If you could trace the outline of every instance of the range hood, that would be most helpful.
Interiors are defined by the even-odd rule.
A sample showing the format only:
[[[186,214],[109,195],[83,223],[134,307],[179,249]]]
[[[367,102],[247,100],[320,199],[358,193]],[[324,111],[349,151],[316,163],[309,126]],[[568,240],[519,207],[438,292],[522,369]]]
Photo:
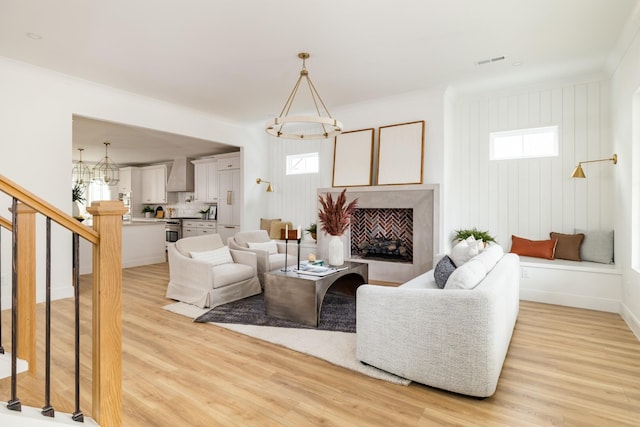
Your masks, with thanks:
[[[186,158],[178,158],[174,160],[167,183],[167,192],[194,192],[194,166],[191,162],[191,159]]]

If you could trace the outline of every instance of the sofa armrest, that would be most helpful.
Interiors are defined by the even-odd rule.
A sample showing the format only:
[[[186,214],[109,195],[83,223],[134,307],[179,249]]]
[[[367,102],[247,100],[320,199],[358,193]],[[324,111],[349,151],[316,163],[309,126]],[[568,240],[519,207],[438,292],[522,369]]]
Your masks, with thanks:
[[[493,394],[498,378],[489,378],[487,334],[492,333],[487,325],[489,316],[486,295],[480,292],[461,290],[423,289],[407,289],[367,285],[363,285],[357,289],[357,358],[364,362],[406,378],[428,385],[464,394],[484,397]]]
[[[256,254],[251,251],[247,251],[231,249],[230,252],[235,262],[241,264],[247,265],[253,268],[255,274],[257,274],[257,258]]]

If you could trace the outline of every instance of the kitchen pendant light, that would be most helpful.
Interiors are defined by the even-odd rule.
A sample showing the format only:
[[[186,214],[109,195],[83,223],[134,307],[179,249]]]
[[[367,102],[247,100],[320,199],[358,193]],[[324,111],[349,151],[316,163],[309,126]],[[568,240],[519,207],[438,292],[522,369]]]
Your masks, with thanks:
[[[95,165],[94,170],[94,180],[110,186],[116,185],[119,181],[119,168],[108,156],[108,149],[111,143],[107,142],[104,142],[105,148],[105,157],[99,162]]]
[[[91,182],[92,178],[92,173],[90,168],[83,163],[82,158],[82,152],[85,150],[82,148],[78,148],[79,153],[80,151],[79,160],[72,169],[72,180],[74,185],[87,186]]]
[[[267,133],[279,138],[292,139],[325,139],[341,134],[343,127],[342,123],[332,117],[310,79],[309,74],[306,68],[306,60],[310,57],[309,53],[303,52],[297,55],[303,62],[302,69],[299,77],[279,116],[268,122],[265,129]],[[318,116],[312,115],[289,116],[289,113],[301,83],[304,78],[310,90],[311,97]]]

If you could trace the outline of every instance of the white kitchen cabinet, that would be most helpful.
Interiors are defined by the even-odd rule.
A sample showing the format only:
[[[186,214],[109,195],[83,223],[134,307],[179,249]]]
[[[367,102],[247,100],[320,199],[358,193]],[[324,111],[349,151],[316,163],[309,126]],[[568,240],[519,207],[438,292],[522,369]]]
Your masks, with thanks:
[[[217,216],[218,224],[225,225],[239,225],[240,221],[242,200],[241,193],[241,175],[239,169],[223,170],[218,169],[218,181],[219,195]]]
[[[198,202],[205,202],[203,203],[216,202],[218,199],[218,186],[217,179],[218,161],[215,159],[201,159],[192,161],[195,167],[195,185],[194,200]]]
[[[141,172],[141,200],[143,204],[162,204],[168,202],[166,189],[167,175],[166,165],[154,165],[140,168]]]
[[[240,157],[238,156],[233,156],[235,157],[219,158],[218,159],[218,170],[223,170],[240,169]]]
[[[216,222],[210,221],[184,220],[182,226],[182,237],[189,237],[208,234],[215,234],[217,230]]]
[[[125,167],[119,169],[119,175],[120,179],[118,183],[118,193],[132,193],[135,179],[134,180],[134,176],[139,178],[139,173],[138,168],[132,167]]]

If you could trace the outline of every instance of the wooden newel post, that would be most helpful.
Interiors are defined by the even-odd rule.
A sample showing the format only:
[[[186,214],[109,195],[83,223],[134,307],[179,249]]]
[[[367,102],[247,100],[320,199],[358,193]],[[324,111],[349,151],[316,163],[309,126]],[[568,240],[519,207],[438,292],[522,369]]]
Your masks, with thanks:
[[[36,261],[36,247],[35,236],[36,232],[35,219],[36,210],[19,202],[17,206],[18,224],[17,230],[18,236],[17,248],[18,268],[17,275],[18,287],[17,298],[18,314],[17,357],[26,360],[29,366],[29,372],[36,374]]]
[[[93,228],[99,233],[99,243],[93,248],[93,344],[92,417],[103,427],[120,427],[122,422],[122,323],[121,319],[122,295],[122,216],[127,211],[121,201],[99,201],[93,203],[87,210],[93,217]]]

